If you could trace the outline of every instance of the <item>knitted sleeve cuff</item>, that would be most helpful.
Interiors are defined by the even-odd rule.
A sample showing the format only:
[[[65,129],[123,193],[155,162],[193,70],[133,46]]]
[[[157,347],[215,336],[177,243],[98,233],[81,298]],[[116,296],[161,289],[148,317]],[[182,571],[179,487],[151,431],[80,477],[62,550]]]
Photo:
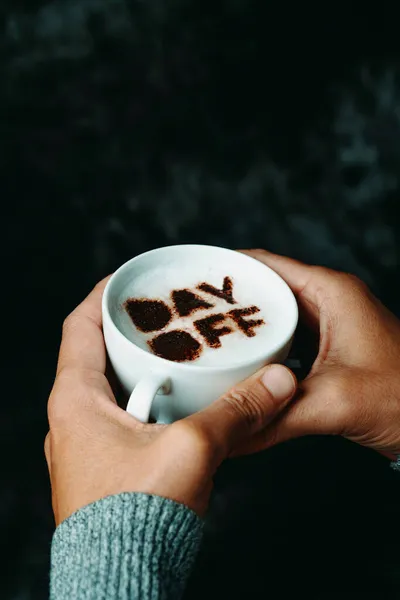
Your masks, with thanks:
[[[398,471],[400,471],[400,456],[399,454],[396,461],[391,462],[391,466],[393,470]]]
[[[195,559],[201,539],[202,520],[187,507],[164,498],[135,493],[124,493],[102,499],[79,510],[66,520],[56,529],[53,539],[51,553],[50,600],[134,600],[178,598],[182,595],[185,583]]]

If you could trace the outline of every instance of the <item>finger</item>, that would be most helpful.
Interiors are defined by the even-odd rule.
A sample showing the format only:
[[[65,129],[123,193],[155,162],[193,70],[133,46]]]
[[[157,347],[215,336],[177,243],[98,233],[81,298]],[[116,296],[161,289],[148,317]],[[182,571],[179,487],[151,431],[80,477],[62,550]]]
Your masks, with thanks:
[[[349,405],[343,399],[339,386],[334,379],[330,380],[322,375],[312,377],[299,384],[297,398],[268,426],[236,449],[235,455],[249,454],[263,450],[288,440],[309,435],[341,435],[351,419]]]
[[[294,394],[296,389],[296,379],[292,372],[284,366],[276,364],[266,367],[248,379],[236,386],[206,409],[193,415],[187,419],[192,425],[204,432],[221,461],[228,456],[234,447],[245,440],[249,439],[267,426],[287,404]]]
[[[293,291],[299,303],[300,308],[307,319],[313,323],[317,323],[319,318],[319,304],[318,291],[324,280],[323,271],[329,273],[329,269],[323,269],[304,264],[297,260],[271,253],[265,250],[241,250],[241,252],[265,264],[281,276]]]
[[[270,267],[280,275],[288,284],[295,293],[301,294],[301,293],[308,283],[312,274],[312,267],[294,259],[272,253],[262,249],[248,249],[239,251],[256,259]]]
[[[88,296],[67,318],[63,327],[63,333],[58,362],[57,374],[63,369],[68,368],[72,368],[97,371],[104,374],[106,366],[106,353],[102,330],[102,315],[101,302],[104,289],[109,277],[99,282]]]

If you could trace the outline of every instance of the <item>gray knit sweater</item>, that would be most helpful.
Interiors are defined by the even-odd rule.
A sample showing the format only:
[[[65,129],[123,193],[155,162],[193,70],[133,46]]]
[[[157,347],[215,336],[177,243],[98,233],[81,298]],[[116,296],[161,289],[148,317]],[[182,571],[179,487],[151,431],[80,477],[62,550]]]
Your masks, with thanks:
[[[189,509],[170,500],[144,494],[125,493],[100,500],[81,509],[59,525],[55,532],[52,544],[51,559],[50,600],[150,600],[169,599],[178,600],[182,595],[187,578],[194,562],[201,539],[202,525],[201,519]]]

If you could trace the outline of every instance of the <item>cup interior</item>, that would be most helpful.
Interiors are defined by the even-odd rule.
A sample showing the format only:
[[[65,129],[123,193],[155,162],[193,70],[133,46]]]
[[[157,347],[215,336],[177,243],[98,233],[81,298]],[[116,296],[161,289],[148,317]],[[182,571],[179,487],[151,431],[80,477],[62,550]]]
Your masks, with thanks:
[[[258,261],[236,251],[217,247],[197,245],[180,245],[156,249],[135,257],[120,267],[111,278],[105,290],[103,304],[113,323],[120,333],[132,343],[146,351],[146,339],[139,340],[125,307],[125,302],[134,293],[135,297],[152,298],[159,298],[167,303],[171,303],[170,290],[186,288],[194,289],[202,282],[207,282],[218,289],[222,288],[223,273],[233,280],[233,295],[241,307],[257,305],[263,306],[263,316],[267,320],[268,332],[263,338],[263,343],[256,358],[271,355],[291,339],[296,328],[298,317],[297,303],[289,287],[275,272]],[[239,362],[246,360],[246,349],[241,357],[237,357]],[[160,289],[168,291],[164,297],[160,297]],[[228,310],[236,307],[227,305]],[[183,366],[187,363],[179,363]]]

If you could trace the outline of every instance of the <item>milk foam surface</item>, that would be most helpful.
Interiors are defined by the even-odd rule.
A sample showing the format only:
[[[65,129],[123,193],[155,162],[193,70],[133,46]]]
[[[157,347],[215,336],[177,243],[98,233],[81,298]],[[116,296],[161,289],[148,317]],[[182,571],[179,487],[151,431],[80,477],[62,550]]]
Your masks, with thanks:
[[[128,281],[119,294],[118,307],[113,317],[116,325],[126,338],[147,352],[151,352],[148,342],[161,333],[180,330],[190,333],[201,345],[200,356],[187,364],[202,367],[217,366],[228,366],[257,357],[266,349],[274,347],[282,341],[282,332],[286,332],[285,315],[281,308],[279,294],[275,298],[273,288],[269,291],[267,285],[260,281],[254,281],[243,269],[239,272],[232,272],[232,268],[218,265],[212,266],[192,266],[164,265],[145,272]],[[237,327],[232,319],[228,317],[215,327],[229,326],[233,332],[219,338],[221,345],[218,349],[209,347],[194,325],[194,321],[219,313],[226,314],[233,309],[246,308],[256,305],[260,311],[248,317],[244,317],[246,321],[262,319],[264,324],[254,328],[255,337],[248,337]],[[144,334],[136,328],[124,307],[124,302],[129,298],[162,300],[173,310],[173,318],[162,330]],[[179,289],[188,289],[211,304],[212,308],[200,309],[185,317],[181,317],[176,314],[171,297],[171,291]],[[221,290],[226,276],[232,278],[235,305],[197,289],[198,285],[205,282]]]

